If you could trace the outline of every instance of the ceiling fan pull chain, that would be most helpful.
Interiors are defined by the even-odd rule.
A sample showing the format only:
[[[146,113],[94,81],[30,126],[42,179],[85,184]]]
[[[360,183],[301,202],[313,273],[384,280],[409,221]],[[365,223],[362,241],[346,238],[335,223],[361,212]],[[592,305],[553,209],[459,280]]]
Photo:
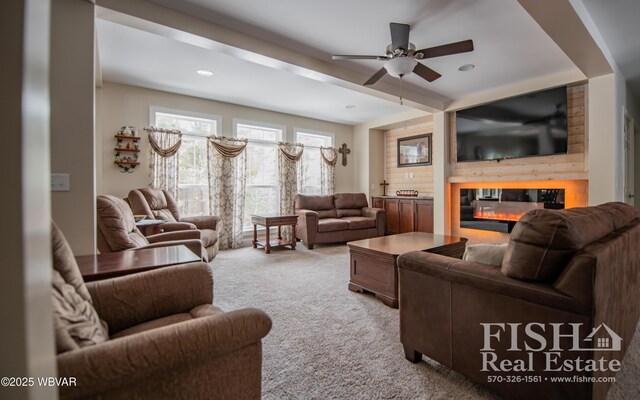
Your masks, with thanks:
[[[400,82],[400,105],[403,105],[403,99],[402,95],[403,91],[403,75],[401,75],[399,76]]]

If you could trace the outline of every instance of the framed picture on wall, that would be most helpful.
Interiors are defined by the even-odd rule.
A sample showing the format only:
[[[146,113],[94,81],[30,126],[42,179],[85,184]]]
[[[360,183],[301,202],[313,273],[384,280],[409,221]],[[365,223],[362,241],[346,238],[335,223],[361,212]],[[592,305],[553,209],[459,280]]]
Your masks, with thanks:
[[[397,166],[400,167],[427,166],[432,164],[432,133],[413,136],[397,139]]]

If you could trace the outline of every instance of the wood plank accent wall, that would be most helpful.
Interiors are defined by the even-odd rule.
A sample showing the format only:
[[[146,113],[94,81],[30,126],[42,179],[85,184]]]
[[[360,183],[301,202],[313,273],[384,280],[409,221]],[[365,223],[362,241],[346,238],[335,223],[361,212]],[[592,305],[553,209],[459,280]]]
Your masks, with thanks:
[[[450,161],[450,173],[449,182],[509,181],[520,180],[567,179],[587,179],[587,168],[586,157],[588,146],[588,138],[586,124],[587,95],[586,90],[586,83],[572,86],[567,88],[568,140],[568,154],[525,158],[499,161],[483,161],[458,163],[456,159],[456,138],[455,113],[450,113]]]
[[[384,132],[385,140],[385,153],[384,151],[385,165],[384,176],[389,185],[387,188],[387,195],[395,195],[396,190],[418,190],[420,196],[433,196],[434,191],[433,186],[433,166],[403,167],[397,168],[397,139],[405,137],[428,133],[433,133],[433,126],[432,122],[425,123],[391,130]],[[407,178],[405,174],[413,174],[413,178]]]
[[[464,237],[469,239],[469,243],[506,243],[509,238],[509,234],[497,232],[463,228],[460,227],[460,189],[477,188],[492,188],[525,189],[537,188],[544,189],[565,189],[565,208],[582,207],[588,206],[588,180],[545,180],[541,181],[504,182],[505,181],[493,182],[479,182],[457,183],[451,184],[451,227],[452,235]]]

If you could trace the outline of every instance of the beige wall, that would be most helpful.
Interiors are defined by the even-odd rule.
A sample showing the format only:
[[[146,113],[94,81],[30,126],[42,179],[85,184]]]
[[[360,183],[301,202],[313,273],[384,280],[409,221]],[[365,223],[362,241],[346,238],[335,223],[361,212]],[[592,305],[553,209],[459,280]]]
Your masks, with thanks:
[[[0,318],[2,325],[0,332],[0,377],[35,377],[56,376],[55,346],[51,310],[51,263],[49,173],[49,86],[48,73],[49,65],[50,1],[16,1],[0,3],[0,46],[4,55],[0,77],[0,106],[3,111],[3,127],[7,133],[2,143],[9,149],[0,159],[3,181],[2,207],[4,211],[2,232],[0,238],[2,245],[2,267],[0,273]],[[0,397],[8,399],[57,399],[56,387],[36,387],[0,387]]]
[[[385,131],[385,170],[384,177],[389,184],[387,191],[387,195],[395,195],[397,190],[417,190],[420,196],[433,196],[433,166],[401,167],[397,167],[397,141],[402,138],[429,133],[433,134],[433,122],[418,124]],[[433,136],[432,138],[432,150],[433,148]]]
[[[383,191],[380,185],[384,178],[385,155],[384,132],[385,131],[409,124],[411,125],[422,122],[427,119],[431,118],[429,113],[417,110],[411,110],[403,113],[359,124],[354,127],[355,167],[355,187],[357,191],[363,192],[369,196],[373,196],[382,195]]]
[[[75,255],[93,254],[95,249],[95,181],[94,146],[94,27],[95,5],[88,1],[68,0],[56,0],[53,4],[51,46],[51,172],[70,174],[70,192],[52,192],[52,216],[66,236],[73,250]]]
[[[149,150],[147,138],[141,140],[140,165],[131,173],[121,173],[119,168],[114,164],[114,135],[123,125],[131,125],[140,128],[149,125],[149,107],[153,106],[219,116],[222,118],[222,136],[232,136],[233,118],[286,126],[287,141],[293,141],[294,127],[335,134],[335,144],[338,148],[345,142],[350,150],[347,167],[342,166],[340,159],[336,166],[336,192],[344,192],[356,190],[355,183],[355,164],[354,159],[359,149],[354,147],[352,126],[226,103],[137,87],[105,82],[102,89],[97,89],[97,128],[96,161],[98,166],[96,180],[98,194],[110,194],[125,198],[130,189],[148,186],[149,182],[148,154]]]

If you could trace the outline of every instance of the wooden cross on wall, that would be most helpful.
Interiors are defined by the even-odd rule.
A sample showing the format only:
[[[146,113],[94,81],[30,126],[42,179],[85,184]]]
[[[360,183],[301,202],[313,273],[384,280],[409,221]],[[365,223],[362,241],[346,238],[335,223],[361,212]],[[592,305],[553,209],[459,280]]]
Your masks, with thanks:
[[[346,143],[343,143],[341,147],[338,151],[338,152],[342,154],[342,165],[345,166],[347,165],[347,155],[350,154],[351,150],[347,148],[347,147]]]
[[[382,181],[384,182],[379,184],[382,186],[383,186],[383,196],[387,196],[386,195],[387,186],[389,186],[389,183],[384,180]]]

